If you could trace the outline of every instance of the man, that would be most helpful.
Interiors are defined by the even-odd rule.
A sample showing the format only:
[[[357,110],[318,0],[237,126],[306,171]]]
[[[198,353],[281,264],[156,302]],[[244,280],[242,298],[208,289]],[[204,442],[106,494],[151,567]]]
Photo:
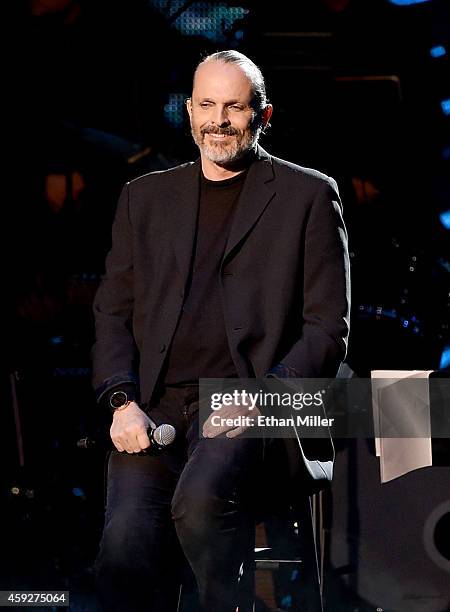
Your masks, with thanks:
[[[272,115],[261,71],[249,58],[233,50],[207,56],[195,70],[192,98],[186,101],[194,139],[200,151],[200,161],[136,179],[125,186],[119,201],[105,275],[94,304],[97,338],[93,351],[95,387],[99,401],[113,409],[111,437],[117,450],[109,458],[106,522],[97,563],[99,594],[106,610],[169,610],[178,568],[173,547],[179,541],[197,580],[202,611],[234,612],[237,604],[237,576],[253,530],[253,484],[263,468],[264,441],[240,437],[235,427],[213,428],[208,419],[199,433],[197,385],[199,377],[334,376],[345,353],[348,330],[348,266],[346,237],[336,185],[329,177],[270,156],[256,144]],[[174,443],[158,456],[137,454],[150,445],[146,429],[153,423],[172,423],[178,432]],[[331,462],[302,458],[313,479],[329,479]]]

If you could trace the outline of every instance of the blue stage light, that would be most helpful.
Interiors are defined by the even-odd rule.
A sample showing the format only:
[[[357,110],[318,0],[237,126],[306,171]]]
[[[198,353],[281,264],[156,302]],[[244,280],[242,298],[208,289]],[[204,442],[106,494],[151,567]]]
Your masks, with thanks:
[[[292,607],[292,595],[290,595],[288,594],[283,597],[281,601],[281,604],[283,607],[288,609]]]
[[[445,115],[450,115],[450,99],[446,99],[442,101],[441,102],[441,107]]]
[[[190,36],[203,36],[217,43],[221,43],[229,42],[231,32],[236,41],[241,39],[233,33],[234,22],[243,19],[250,12],[246,8],[235,6],[230,7],[224,2],[194,2],[179,14],[179,15],[173,22],[173,27],[180,31],[183,35]],[[173,0],[169,2],[166,0],[150,0],[150,3],[166,17],[170,19],[171,15],[175,15],[177,11],[183,8],[186,0]]]
[[[185,100],[188,96],[188,94],[182,93],[174,93],[170,94],[167,102],[164,107],[164,116],[167,121],[171,125],[176,128],[182,127],[184,123],[185,113]]]
[[[418,4],[426,2],[428,2],[431,0],[389,0],[391,3],[397,5],[402,6]]]
[[[447,52],[444,46],[440,45],[436,46],[435,46],[430,49],[430,55],[434,58],[438,58],[446,55]]]
[[[442,369],[450,367],[450,345],[447,345],[444,349],[442,353],[439,368]]]
[[[441,212],[439,216],[441,223],[445,228],[445,229],[450,230],[450,210],[446,210],[448,211]]]

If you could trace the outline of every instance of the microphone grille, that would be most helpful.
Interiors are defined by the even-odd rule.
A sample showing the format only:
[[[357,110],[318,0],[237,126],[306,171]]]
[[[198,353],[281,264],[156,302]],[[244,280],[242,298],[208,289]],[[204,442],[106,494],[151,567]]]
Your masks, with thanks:
[[[176,434],[175,428],[169,424],[162,424],[155,429],[153,433],[153,437],[157,444],[164,447],[170,445],[174,441]]]

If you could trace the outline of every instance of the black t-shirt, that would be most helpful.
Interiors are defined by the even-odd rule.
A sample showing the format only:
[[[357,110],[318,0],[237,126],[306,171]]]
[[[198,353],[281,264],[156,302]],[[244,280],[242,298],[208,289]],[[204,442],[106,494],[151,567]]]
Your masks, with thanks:
[[[234,177],[221,181],[211,181],[201,175],[199,210],[191,278],[181,316],[169,352],[164,379],[164,383],[172,385],[177,384],[197,383],[200,377],[215,377],[220,378],[237,377],[236,369],[232,359],[226,334],[220,284],[220,266],[228,238],[235,207],[248,173],[244,172]]]

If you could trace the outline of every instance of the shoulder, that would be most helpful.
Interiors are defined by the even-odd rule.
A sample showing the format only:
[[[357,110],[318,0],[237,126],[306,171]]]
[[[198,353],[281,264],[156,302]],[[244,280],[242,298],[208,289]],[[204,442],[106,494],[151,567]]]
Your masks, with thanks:
[[[130,191],[134,193],[145,192],[157,186],[162,187],[165,185],[176,185],[178,182],[186,180],[191,176],[197,165],[197,162],[189,162],[167,169],[158,171],[154,171],[138,177],[128,182],[127,186]]]
[[[288,183],[310,189],[314,191],[330,188],[334,191],[338,192],[336,181],[331,177],[322,172],[312,168],[302,166],[274,156],[270,156],[272,163],[275,178]]]

